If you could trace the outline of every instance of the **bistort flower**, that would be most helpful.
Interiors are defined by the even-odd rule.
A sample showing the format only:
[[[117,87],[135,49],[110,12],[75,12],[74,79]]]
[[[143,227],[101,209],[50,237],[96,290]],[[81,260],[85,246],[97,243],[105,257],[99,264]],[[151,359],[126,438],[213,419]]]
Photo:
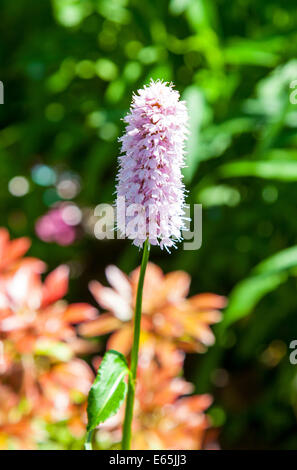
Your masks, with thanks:
[[[179,92],[173,89],[172,84],[151,80],[150,84],[139,90],[133,97],[130,113],[123,119],[127,124],[125,134],[119,139],[122,143],[122,154],[119,158],[119,166],[117,190],[117,221],[119,231],[132,240],[135,245],[141,247],[147,237],[151,245],[158,245],[167,249],[175,245],[175,241],[181,240],[181,230],[185,228],[185,215],[184,210],[185,192],[181,170],[184,165],[184,145],[187,134],[187,110],[184,102],[179,100]],[[121,199],[125,198],[124,205],[120,204]]]

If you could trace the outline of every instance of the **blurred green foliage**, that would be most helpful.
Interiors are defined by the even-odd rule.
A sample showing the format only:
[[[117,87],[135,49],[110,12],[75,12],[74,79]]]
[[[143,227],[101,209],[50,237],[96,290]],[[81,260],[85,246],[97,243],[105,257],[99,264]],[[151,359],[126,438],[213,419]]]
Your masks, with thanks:
[[[72,300],[90,300],[86,285],[91,278],[104,279],[104,266],[112,262],[128,272],[139,262],[138,251],[125,241],[100,241],[85,235],[71,247],[42,243],[34,233],[35,220],[59,199],[50,171],[73,172],[80,178],[81,191],[75,200],[78,205],[92,210],[97,203],[113,201],[114,182],[119,148],[117,140],[123,129],[122,118],[127,111],[132,93],[152,77],[172,81],[188,103],[191,135],[188,144],[188,165],[184,173],[189,194],[188,203],[203,203],[203,245],[197,252],[179,250],[170,255],[152,249],[152,259],[166,270],[183,269],[192,275],[192,293],[211,291],[226,295],[231,299],[222,323],[216,328],[217,344],[204,356],[189,356],[185,373],[196,383],[198,391],[208,391],[215,395],[215,406],[211,413],[215,425],[221,426],[220,443],[225,448],[297,448],[297,375],[295,367],[289,363],[289,344],[297,335],[296,294],[297,254],[297,220],[296,216],[297,184],[297,110],[293,81],[297,80],[296,39],[297,10],[295,1],[217,0],[46,0],[1,0],[0,79],[4,82],[5,104],[0,106],[1,225],[8,226],[13,236],[28,235],[33,239],[31,254],[43,258],[51,268],[62,262],[70,262],[74,272],[70,296]],[[16,176],[24,176],[29,181],[29,191],[23,196],[12,196],[7,184]],[[41,183],[31,170],[43,163],[50,168]]]

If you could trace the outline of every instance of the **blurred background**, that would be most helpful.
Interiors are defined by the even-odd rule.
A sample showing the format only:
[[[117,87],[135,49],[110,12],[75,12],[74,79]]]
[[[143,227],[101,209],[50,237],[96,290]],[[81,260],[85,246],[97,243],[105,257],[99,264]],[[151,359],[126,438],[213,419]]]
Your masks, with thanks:
[[[297,222],[296,211],[297,189],[297,107],[293,81],[297,80],[296,33],[297,14],[295,2],[248,0],[141,0],[56,0],[39,2],[31,0],[1,0],[0,80],[4,83],[5,104],[0,106],[0,205],[0,225],[9,229],[12,238],[27,236],[32,240],[30,255],[44,260],[50,270],[65,262],[70,268],[69,301],[95,304],[87,286],[93,278],[106,284],[104,270],[111,262],[128,274],[139,264],[139,251],[126,240],[98,240],[94,234],[94,209],[100,203],[113,201],[119,146],[117,139],[123,131],[122,119],[128,110],[132,93],[152,78],[173,81],[188,105],[191,131],[184,174],[189,195],[187,202],[203,204],[203,243],[198,251],[184,251],[181,247],[170,255],[154,247],[150,258],[166,272],[181,270],[188,272],[192,279],[190,295],[208,291],[226,296],[229,302],[221,322],[213,328],[217,342],[203,355],[191,354],[186,357],[184,376],[195,385],[195,392],[213,394],[214,402],[207,412],[217,429],[220,448],[297,448],[297,368],[289,362],[291,340],[297,339],[296,292],[297,260]]]

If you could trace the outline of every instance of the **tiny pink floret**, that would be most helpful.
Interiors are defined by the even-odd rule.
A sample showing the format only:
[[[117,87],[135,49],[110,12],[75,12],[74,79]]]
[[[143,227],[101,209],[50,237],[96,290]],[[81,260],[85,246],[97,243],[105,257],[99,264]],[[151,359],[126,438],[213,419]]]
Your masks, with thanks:
[[[181,170],[184,166],[185,142],[188,132],[187,126],[188,118],[185,102],[179,100],[180,96],[178,91],[174,90],[172,84],[151,80],[150,84],[139,90],[133,97],[130,112],[123,120],[127,123],[125,133],[120,139],[122,154],[119,158],[119,166],[117,190],[117,199],[125,197],[125,208],[119,211],[125,210],[125,235],[133,240],[134,245],[141,247],[147,237],[151,244],[168,249],[183,238],[181,232],[185,227],[185,215],[184,211],[185,193]],[[117,218],[123,220],[124,214],[117,213]],[[137,229],[135,225],[135,212],[137,216]],[[123,228],[118,224],[119,231],[123,232]]]

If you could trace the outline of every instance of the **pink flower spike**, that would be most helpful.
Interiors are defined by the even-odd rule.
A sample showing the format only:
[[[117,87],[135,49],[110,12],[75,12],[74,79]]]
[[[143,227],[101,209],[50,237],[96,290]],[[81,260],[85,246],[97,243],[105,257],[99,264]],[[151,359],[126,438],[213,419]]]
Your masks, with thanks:
[[[155,245],[168,249],[182,239],[181,230],[185,229],[185,215],[184,211],[185,193],[181,170],[184,165],[184,144],[188,133],[187,126],[188,116],[185,102],[179,100],[179,92],[173,89],[173,85],[165,82],[151,80],[150,84],[141,89],[133,97],[130,112],[123,120],[127,123],[125,134],[120,138],[122,154],[119,158],[119,167],[117,188],[118,228],[121,233],[131,239],[136,246],[142,247],[145,239],[149,238],[150,244]],[[125,206],[119,204],[119,200],[125,198]],[[119,220],[126,222],[119,225]]]

